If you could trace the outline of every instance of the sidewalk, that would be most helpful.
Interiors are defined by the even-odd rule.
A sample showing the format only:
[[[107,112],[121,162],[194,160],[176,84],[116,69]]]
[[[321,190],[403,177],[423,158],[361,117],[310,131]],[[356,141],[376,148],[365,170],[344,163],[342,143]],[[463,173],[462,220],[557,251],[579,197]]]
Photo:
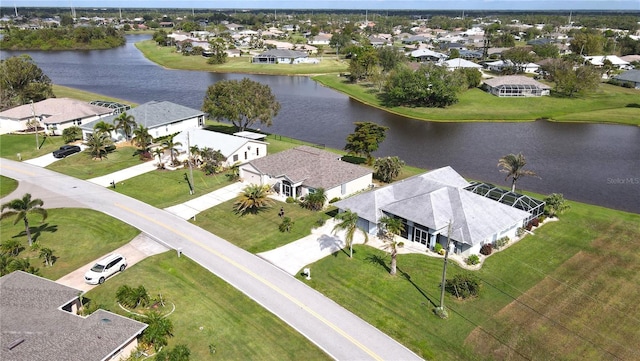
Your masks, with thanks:
[[[235,183],[229,185],[184,203],[165,208],[165,210],[186,220],[193,218],[199,213],[205,210],[237,197],[239,192],[247,185],[236,181]]]
[[[144,163],[124,169],[113,173],[98,177],[90,179],[87,181],[106,187],[112,186],[112,182],[118,183],[130,178],[146,173],[150,172],[157,169],[156,163],[152,161],[149,161]]]

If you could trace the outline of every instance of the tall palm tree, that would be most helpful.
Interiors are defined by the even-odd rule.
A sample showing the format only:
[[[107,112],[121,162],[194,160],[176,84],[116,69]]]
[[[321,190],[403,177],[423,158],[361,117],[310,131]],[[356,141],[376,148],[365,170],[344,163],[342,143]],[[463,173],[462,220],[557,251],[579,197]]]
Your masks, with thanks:
[[[20,199],[15,199],[9,202],[2,204],[1,209],[2,213],[0,216],[0,220],[10,217],[15,216],[14,225],[23,220],[25,227],[25,231],[29,242],[29,246],[33,246],[33,242],[29,226],[28,214],[39,214],[42,218],[42,223],[48,216],[46,209],[42,208],[43,202],[40,198],[32,199],[31,194],[27,193]],[[4,209],[8,209],[6,213]]]
[[[163,142],[162,145],[165,150],[169,150],[171,158],[172,165],[176,165],[177,163],[177,156],[179,152],[178,147],[183,145],[182,144],[181,142],[174,142],[173,137],[171,137]]]
[[[136,125],[135,118],[131,115],[129,115],[125,112],[124,112],[114,119],[115,125],[115,130],[122,130],[124,134],[127,141],[130,141],[132,133]]]
[[[345,230],[345,241],[346,245],[350,248],[350,258],[352,258],[353,252],[353,242],[356,231],[359,230],[364,236],[364,243],[368,243],[368,234],[364,230],[357,226],[358,218],[359,220],[358,214],[347,209],[347,210],[335,216],[335,219],[341,221],[335,225],[332,231],[334,233],[338,231]]]
[[[251,184],[246,186],[240,194],[233,207],[236,213],[246,214],[247,213],[252,213],[254,214],[273,205],[273,201],[268,197],[271,192],[270,185],[263,185]]]
[[[397,268],[397,257],[398,249],[404,246],[403,242],[396,240],[396,236],[400,234],[404,231],[404,225],[399,218],[385,216],[380,219],[380,222],[383,226],[383,238],[384,244],[383,249],[390,252],[391,257],[390,274],[395,276]]]
[[[113,143],[108,133],[99,132],[88,135],[87,141],[84,143],[88,148],[89,152],[94,159],[101,159],[106,156],[108,152],[107,147]]]
[[[94,134],[101,133],[105,133],[109,135],[110,138],[111,136],[111,132],[116,129],[115,128],[113,124],[108,123],[104,121],[100,121],[94,125]]]
[[[138,127],[133,130],[134,139],[132,141],[135,146],[139,148],[141,152],[145,153],[149,153],[149,147],[153,140],[153,137],[149,133],[149,129],[145,127],[141,124],[139,124]]]
[[[509,154],[499,159],[498,166],[501,167],[500,172],[507,173],[505,180],[508,180],[510,176],[512,179],[512,184],[511,191],[515,192],[516,187],[516,183],[519,178],[523,176],[537,176],[534,171],[526,170],[523,169],[526,164],[526,160],[522,153],[516,154]]]

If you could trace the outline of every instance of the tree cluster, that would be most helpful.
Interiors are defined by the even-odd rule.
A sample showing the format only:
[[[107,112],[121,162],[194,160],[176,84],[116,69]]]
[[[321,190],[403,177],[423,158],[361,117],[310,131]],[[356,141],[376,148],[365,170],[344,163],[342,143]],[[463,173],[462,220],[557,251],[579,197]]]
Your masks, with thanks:
[[[345,150],[349,152],[349,154],[362,155],[366,156],[368,165],[372,163],[373,159],[371,154],[377,150],[381,142],[384,141],[388,127],[378,125],[378,124],[370,122],[355,122],[355,131],[347,136]]]
[[[51,80],[44,73],[35,63],[29,55],[22,55],[0,60],[0,110],[2,110],[27,103],[31,101],[36,102],[46,99],[53,96]]]
[[[390,74],[381,97],[384,106],[434,107],[445,107],[457,103],[458,100],[457,93],[462,90],[468,88],[466,77],[459,76],[460,72],[450,72],[444,67],[428,64],[430,65],[422,65],[418,70],[414,71],[408,68],[404,68],[396,71]]]
[[[574,62],[570,60],[560,59],[554,59],[542,67],[546,75],[547,80],[554,82],[554,90],[560,94],[565,96],[572,97],[578,94],[582,94],[596,90],[600,83],[602,75],[600,70],[593,66],[588,64],[584,65],[578,65]]]
[[[52,50],[75,49],[105,49],[117,47],[125,44],[126,41],[123,32],[112,27],[100,27],[96,26],[84,27],[70,27],[48,28],[28,30],[9,28],[0,43],[3,49],[18,50]]]

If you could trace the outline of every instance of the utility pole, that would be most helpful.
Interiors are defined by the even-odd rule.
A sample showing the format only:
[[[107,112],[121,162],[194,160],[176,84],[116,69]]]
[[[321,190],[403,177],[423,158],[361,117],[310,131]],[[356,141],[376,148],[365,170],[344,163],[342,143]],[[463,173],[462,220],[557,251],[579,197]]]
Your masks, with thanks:
[[[441,289],[440,304],[438,308],[436,308],[437,314],[442,318],[448,318],[448,315],[444,305],[444,300],[446,281],[446,273],[449,251],[450,244],[451,238],[450,239],[451,229],[451,219],[449,222],[448,229],[447,242],[445,250],[445,255],[444,260],[442,277],[441,284]]]
[[[40,149],[38,136],[39,130],[39,122],[35,114],[33,100],[31,100],[30,103],[32,115],[31,125],[36,127],[35,128],[36,149]]]
[[[188,156],[188,160],[190,175],[190,195],[193,195],[194,193],[193,173],[192,164],[192,158],[190,142],[190,136],[188,130],[187,132],[187,142]]]

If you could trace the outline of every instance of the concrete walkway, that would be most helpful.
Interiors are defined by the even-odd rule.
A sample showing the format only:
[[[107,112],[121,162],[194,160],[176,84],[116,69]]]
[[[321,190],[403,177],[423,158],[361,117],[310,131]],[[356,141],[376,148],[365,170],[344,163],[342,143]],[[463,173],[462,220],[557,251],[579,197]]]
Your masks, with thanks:
[[[165,208],[165,210],[185,220],[193,218],[199,213],[205,210],[237,197],[239,192],[247,185],[245,184],[236,182],[214,191],[181,204]]]
[[[144,163],[121,170],[113,173],[98,177],[90,179],[88,181],[102,186],[107,187],[111,186],[113,181],[117,183],[136,176],[153,171],[157,169],[156,163],[152,161],[149,161]]]

